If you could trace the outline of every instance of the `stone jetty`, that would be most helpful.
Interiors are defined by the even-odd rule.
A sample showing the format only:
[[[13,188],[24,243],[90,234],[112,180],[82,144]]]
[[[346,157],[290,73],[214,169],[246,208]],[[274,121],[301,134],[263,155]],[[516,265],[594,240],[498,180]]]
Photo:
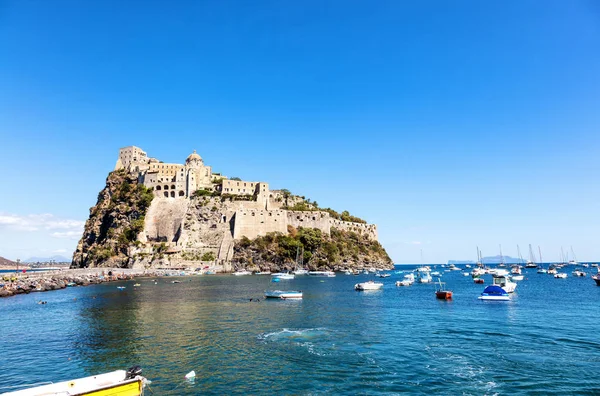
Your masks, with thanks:
[[[151,276],[155,276],[160,275],[154,272],[140,271],[135,271],[130,269],[114,268],[105,268],[103,269],[78,269],[63,271],[59,271],[31,273],[8,273],[0,274],[0,297],[6,297],[21,294],[35,292],[41,292],[62,289],[71,286],[85,286],[107,282],[133,279],[134,277]]]

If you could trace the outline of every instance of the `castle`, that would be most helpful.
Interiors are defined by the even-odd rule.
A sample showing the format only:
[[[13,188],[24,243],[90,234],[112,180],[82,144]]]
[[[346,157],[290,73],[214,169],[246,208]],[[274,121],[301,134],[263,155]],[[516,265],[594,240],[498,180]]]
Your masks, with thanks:
[[[169,244],[171,253],[198,252],[212,251],[220,262],[229,262],[233,253],[234,240],[238,240],[244,237],[251,239],[273,232],[288,233],[288,226],[320,229],[324,233],[330,236],[331,228],[355,232],[374,240],[378,238],[376,225],[345,221],[333,217],[327,212],[318,210],[306,211],[295,211],[287,209],[303,199],[285,193],[281,190],[270,190],[268,183],[230,179],[219,173],[213,173],[211,167],[205,165],[203,160],[195,151],[187,157],[184,164],[168,164],[147,156],[146,152],[135,146],[120,148],[115,170],[124,169],[137,177],[139,181],[154,192],[155,198],[152,202],[145,219],[145,231],[140,237],[141,242],[165,242]],[[218,220],[205,224],[194,219],[193,210],[190,198],[199,190],[206,194],[231,198],[220,209]]]

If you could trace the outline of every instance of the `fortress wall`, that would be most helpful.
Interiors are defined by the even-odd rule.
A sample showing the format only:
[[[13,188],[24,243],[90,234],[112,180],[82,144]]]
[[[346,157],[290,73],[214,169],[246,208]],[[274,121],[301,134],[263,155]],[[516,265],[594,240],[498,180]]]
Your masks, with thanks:
[[[329,213],[317,211],[310,212],[304,211],[283,211],[287,213],[286,214],[288,224],[293,226],[297,228],[299,227],[308,228],[316,228],[321,230],[324,234],[330,235],[330,217]]]
[[[169,242],[176,242],[179,229],[183,227],[184,222],[189,203],[188,199],[154,199],[149,208],[145,217],[145,223],[144,236],[146,240],[157,240]]]
[[[272,211],[261,209],[241,209],[236,211],[234,221],[234,239],[240,239],[244,236],[250,239],[254,239],[258,236],[263,236],[270,232],[276,232],[287,233],[287,219],[285,211],[277,210]]]
[[[335,228],[346,231],[350,231],[355,232],[359,234],[368,236],[372,240],[378,240],[377,227],[375,224],[367,224],[351,222],[344,221],[333,219],[329,219],[330,225],[331,228]]]

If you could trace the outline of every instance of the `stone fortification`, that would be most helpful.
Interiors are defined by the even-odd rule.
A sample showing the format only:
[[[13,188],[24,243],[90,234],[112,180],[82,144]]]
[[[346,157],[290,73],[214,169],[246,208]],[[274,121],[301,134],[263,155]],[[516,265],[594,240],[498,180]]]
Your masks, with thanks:
[[[74,257],[73,266],[79,267],[109,264],[137,268],[193,267],[210,262],[229,268],[236,242],[245,238],[252,239],[272,233],[287,234],[290,229],[317,229],[326,237],[330,237],[333,229],[355,233],[365,240],[377,241],[376,225],[345,221],[332,217],[329,212],[319,210],[301,197],[293,196],[286,190],[270,190],[267,183],[230,179],[212,171],[195,151],[187,157],[185,164],[165,164],[149,156],[140,148],[130,146],[120,149],[115,171],[111,173],[97,206],[91,209],[91,215]],[[125,204],[119,204],[119,197],[126,196],[135,184],[141,185],[136,191],[144,187],[151,198],[149,206],[143,210],[129,210]],[[306,210],[286,210],[303,204]]]

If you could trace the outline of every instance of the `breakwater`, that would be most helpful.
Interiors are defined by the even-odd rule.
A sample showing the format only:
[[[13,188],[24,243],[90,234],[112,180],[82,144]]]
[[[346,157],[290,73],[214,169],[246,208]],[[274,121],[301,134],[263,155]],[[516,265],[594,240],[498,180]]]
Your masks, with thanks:
[[[72,286],[85,286],[93,284],[131,279],[135,277],[150,276],[156,276],[160,274],[150,271],[115,268],[96,268],[94,269],[73,269],[57,271],[30,273],[4,273],[0,278],[0,297],[7,297],[19,294],[57,290]]]

